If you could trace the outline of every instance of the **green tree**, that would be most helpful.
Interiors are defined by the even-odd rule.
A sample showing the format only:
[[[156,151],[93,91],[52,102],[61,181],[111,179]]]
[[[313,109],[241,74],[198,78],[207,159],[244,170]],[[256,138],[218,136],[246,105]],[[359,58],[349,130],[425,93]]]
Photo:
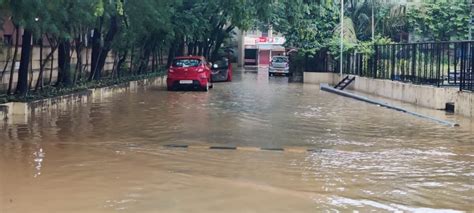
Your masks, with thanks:
[[[424,4],[422,7],[412,9],[408,11],[408,18],[409,28],[417,34],[420,40],[448,41],[454,39],[467,39],[470,14],[470,6],[463,0],[454,0],[456,1],[437,2]]]
[[[336,6],[328,3],[321,4],[313,1],[296,0],[296,2],[280,1],[274,5],[275,15],[274,13],[273,21],[274,29],[284,35],[287,40],[285,46],[293,48],[298,48],[301,53],[308,53],[313,54],[325,47],[333,36],[336,27],[339,20],[339,12]]]

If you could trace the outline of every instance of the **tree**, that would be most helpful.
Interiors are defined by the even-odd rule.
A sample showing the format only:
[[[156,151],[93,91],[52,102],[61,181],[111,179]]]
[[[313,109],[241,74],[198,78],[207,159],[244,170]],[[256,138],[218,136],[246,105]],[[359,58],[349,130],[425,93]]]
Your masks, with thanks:
[[[335,27],[339,21],[339,12],[336,6],[333,5],[332,2],[323,2],[319,3],[311,1],[296,0],[296,2],[280,1],[274,5],[274,9],[275,13],[273,19],[274,29],[284,35],[287,40],[285,46],[293,48],[298,48],[301,53],[306,53],[313,54],[326,47],[326,45],[333,36]]]
[[[408,11],[408,17],[409,29],[415,32],[419,37],[418,39],[424,40],[447,41],[454,39],[467,39],[470,15],[470,6],[463,0],[457,0],[455,1],[437,2],[425,4],[419,8],[415,8]]]
[[[31,45],[33,34],[38,31],[39,26],[37,24],[38,19],[38,15],[41,13],[42,3],[38,1],[31,0],[27,0],[19,1],[9,0],[11,1],[4,1],[3,4],[6,4],[10,9],[12,13],[12,20],[16,26],[23,28],[22,45],[21,57],[20,62],[20,66],[18,74],[18,80],[16,93],[25,96],[28,92],[29,88],[28,79],[28,73],[30,65]],[[18,29],[17,33],[20,31]]]

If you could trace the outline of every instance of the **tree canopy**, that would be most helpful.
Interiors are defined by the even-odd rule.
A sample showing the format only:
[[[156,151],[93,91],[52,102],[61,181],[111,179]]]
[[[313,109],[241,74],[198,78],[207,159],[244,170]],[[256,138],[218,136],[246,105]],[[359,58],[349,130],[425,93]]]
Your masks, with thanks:
[[[71,52],[76,52],[78,58],[82,57],[80,53],[84,47],[89,47],[93,50],[90,56],[91,70],[86,76],[89,81],[100,80],[103,76],[103,71],[108,53],[112,51],[119,57],[117,77],[121,75],[120,70],[128,69],[136,73],[143,73],[148,67],[149,59],[164,51],[168,53],[168,59],[172,60],[174,56],[189,54],[202,55],[212,59],[218,56],[225,40],[230,37],[236,28],[245,30],[252,26],[257,19],[268,20],[272,13],[269,9],[273,0],[145,0],[138,1],[124,0],[83,0],[79,1],[57,0],[42,1],[34,0],[0,0],[0,11],[8,11],[1,16],[11,19],[16,28],[24,30],[23,41],[47,37],[53,51],[58,50],[59,70],[59,76],[56,86],[71,86],[81,77],[81,64],[76,65],[76,72],[71,72]],[[28,78],[29,48],[30,42],[23,42],[20,75],[18,90],[23,95],[28,92],[27,84]],[[128,68],[125,62],[128,58],[132,61]]]

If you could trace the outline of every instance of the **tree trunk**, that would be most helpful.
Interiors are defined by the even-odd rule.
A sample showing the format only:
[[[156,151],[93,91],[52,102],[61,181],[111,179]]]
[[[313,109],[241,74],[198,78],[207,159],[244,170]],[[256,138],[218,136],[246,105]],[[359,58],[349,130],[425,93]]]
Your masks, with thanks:
[[[144,52],[140,61],[140,66],[139,70],[140,74],[145,72],[146,73],[148,69],[149,59],[150,59],[151,49],[145,47],[145,48]]]
[[[113,64],[111,73],[111,77],[114,78],[115,78],[116,74],[116,70],[119,58],[118,60],[118,54],[114,53],[113,54],[113,59],[114,57]]]
[[[96,80],[100,80],[105,63],[109,52],[110,52],[112,45],[112,43],[115,37],[119,30],[119,18],[116,16],[112,16],[110,20],[110,24],[109,29],[106,36],[105,37],[103,43],[104,44],[102,48],[100,48],[100,43],[98,45],[99,47],[96,51],[100,52],[97,54],[96,52],[95,58],[93,53],[93,57],[94,65],[93,79]]]
[[[16,35],[15,46],[12,63],[11,68],[9,83],[7,94],[9,95],[12,93],[13,79],[13,78],[17,57],[19,45],[18,40],[19,42],[19,36],[20,32],[19,31],[19,27],[17,26],[15,26]]]
[[[199,42],[198,49],[198,55],[201,56],[202,56],[204,51],[203,47],[203,43],[201,42]]]
[[[48,85],[51,85],[53,76],[54,68],[54,60],[55,60],[54,56],[54,52],[52,52],[51,57],[50,71],[50,75],[49,78]]]
[[[159,53],[159,57],[158,55],[159,59],[159,64],[162,65],[164,64],[163,59],[163,49],[161,45],[160,44]]]
[[[81,80],[82,72],[83,68],[82,60],[82,56],[83,44],[80,38],[76,38],[75,41],[75,49],[77,60],[75,71],[74,75],[73,84],[76,84],[77,81]]]
[[[127,58],[128,52],[129,51],[125,51],[123,55],[121,56],[120,57],[120,58],[117,64],[117,78],[121,78],[121,68],[125,62]]]
[[[101,36],[102,38],[100,31],[102,23],[102,19],[99,28],[95,28],[94,31],[92,39],[92,49],[90,70],[89,81],[90,81],[96,78],[98,67],[99,59],[101,52]]]
[[[56,82],[56,86],[65,86],[67,87],[72,85],[72,80],[70,66],[71,58],[70,54],[71,50],[71,45],[69,41],[65,39],[64,39],[60,41],[58,48],[58,81]]]
[[[170,67],[175,56],[175,50],[174,46],[171,46],[169,49],[168,58],[167,67]]]
[[[44,71],[43,58],[43,50],[44,46],[43,41],[41,41],[40,46],[40,57],[39,62],[40,66],[40,70],[39,74],[38,79],[35,86],[35,90],[36,92],[39,88],[40,83],[41,84],[41,88],[44,84],[43,75]]]
[[[8,68],[9,63],[11,59],[11,45],[8,45],[7,55],[4,68],[3,68],[1,76],[2,76],[2,79],[1,79],[3,83],[3,78]]]
[[[23,34],[22,41],[22,49],[21,53],[20,66],[18,76],[17,93],[22,96],[26,95],[28,91],[28,70],[29,70],[31,47],[32,31],[28,29],[25,29]]]
[[[136,47],[132,46],[131,53],[130,65],[129,70],[129,75],[133,75],[133,69],[134,65],[133,67],[133,62],[135,54],[135,48]]]
[[[30,53],[29,71],[29,77],[28,90],[29,92],[32,88],[32,84],[34,79],[33,60],[33,54],[34,46],[32,46]]]

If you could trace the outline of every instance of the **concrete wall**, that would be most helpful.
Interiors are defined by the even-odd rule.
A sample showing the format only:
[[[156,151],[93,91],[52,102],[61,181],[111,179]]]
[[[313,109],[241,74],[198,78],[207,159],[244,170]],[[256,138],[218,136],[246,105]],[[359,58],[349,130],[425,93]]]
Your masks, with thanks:
[[[357,77],[355,82],[347,88],[354,90],[383,97],[401,101],[433,109],[444,109],[447,102],[451,102],[455,103],[456,113],[462,115],[469,117],[474,117],[474,93],[470,92],[462,92],[457,88],[441,88],[423,85],[418,85],[394,81],[361,77]],[[341,79],[339,75],[332,73],[322,73],[304,72],[304,83],[315,84],[326,83],[334,85],[338,83]]]

